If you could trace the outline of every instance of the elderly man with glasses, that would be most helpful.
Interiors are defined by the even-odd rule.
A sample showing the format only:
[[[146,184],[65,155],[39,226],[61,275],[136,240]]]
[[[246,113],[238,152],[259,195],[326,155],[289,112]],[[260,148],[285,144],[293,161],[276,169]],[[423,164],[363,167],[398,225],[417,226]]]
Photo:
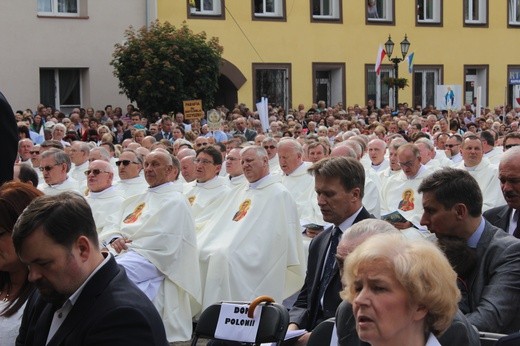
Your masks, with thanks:
[[[192,328],[192,317],[200,312],[201,290],[196,240],[193,219],[189,205],[186,199],[171,180],[178,172],[170,154],[158,149],[145,156],[144,165],[144,173],[148,188],[142,193],[124,201],[120,207],[119,211],[108,218],[107,223],[98,237],[106,248],[117,256],[116,261],[125,268],[128,276],[147,296],[155,305],[164,323],[169,342],[186,341],[191,338]],[[124,163],[120,160],[120,168]]]
[[[420,184],[425,177],[429,175],[432,171],[427,169],[421,162],[420,152],[416,145],[412,144],[406,144],[399,147],[397,154],[398,161],[401,168],[400,172],[391,176],[383,183],[381,191],[381,214],[383,219],[388,221],[393,224],[396,228],[404,230],[413,228],[414,227],[419,228],[423,210],[420,196],[417,191]],[[429,233],[425,231],[424,235],[428,237]]]
[[[144,193],[148,186],[143,175],[142,176],[143,163],[141,155],[130,149],[124,149],[119,158],[119,159],[116,163],[120,180],[115,187],[122,193],[125,199],[138,194]]]
[[[89,163],[88,169],[83,172],[87,179],[87,185],[89,192],[86,199],[92,210],[97,232],[100,233],[105,225],[108,217],[118,212],[124,199],[120,191],[112,185],[114,175],[114,171],[110,163],[102,160],[95,160]]]
[[[67,191],[79,193],[79,183],[67,174],[69,173],[71,166],[71,162],[69,156],[62,150],[53,148],[47,150],[41,155],[40,170],[43,174],[44,182],[39,184],[38,188],[47,195],[55,195]]]

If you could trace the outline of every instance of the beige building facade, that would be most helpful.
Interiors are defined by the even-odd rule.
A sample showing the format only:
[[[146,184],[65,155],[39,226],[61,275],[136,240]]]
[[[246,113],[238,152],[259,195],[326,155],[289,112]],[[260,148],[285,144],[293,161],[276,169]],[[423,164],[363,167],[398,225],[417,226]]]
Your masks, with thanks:
[[[124,107],[130,102],[125,96],[119,94],[118,81],[113,75],[113,68],[109,65],[115,44],[123,41],[125,30],[131,25],[137,28],[145,25],[156,18],[156,2],[151,0],[2,0],[0,6],[0,26],[2,34],[0,40],[3,52],[0,56],[0,87],[14,109],[35,108],[40,102],[52,106],[67,113],[71,108],[78,106],[101,109],[108,104]]]

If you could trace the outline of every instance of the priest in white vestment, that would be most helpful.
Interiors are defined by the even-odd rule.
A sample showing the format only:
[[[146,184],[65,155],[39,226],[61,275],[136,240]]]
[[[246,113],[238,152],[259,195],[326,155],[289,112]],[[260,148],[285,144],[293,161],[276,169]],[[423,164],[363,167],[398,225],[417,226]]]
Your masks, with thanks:
[[[71,167],[71,162],[69,157],[63,150],[52,148],[45,151],[42,155],[40,166],[40,170],[42,171],[44,181],[38,185],[38,189],[47,195],[56,195],[66,191],[69,191],[79,193],[79,186],[78,182],[69,176],[68,173]]]
[[[192,317],[199,313],[202,300],[197,248],[193,217],[187,200],[179,191],[177,186],[168,180],[174,167],[170,155],[155,150],[145,158],[145,177],[150,187],[144,194],[131,197],[124,202],[119,213],[109,220],[99,238],[110,250],[119,254],[115,260],[125,268],[130,279],[136,283],[152,301],[162,317],[169,342],[190,340],[192,332]]]
[[[71,145],[69,151],[69,155],[72,165],[69,175],[79,183],[81,191],[85,190],[86,186],[86,177],[84,173],[89,167],[89,157],[90,147],[87,143],[80,141],[74,141]]]
[[[279,164],[278,149],[278,143],[275,139],[271,137],[267,137],[262,141],[262,145],[266,151],[268,155],[269,161],[268,160],[269,166],[269,171],[271,175],[275,175],[280,176],[283,174]]]
[[[421,164],[419,149],[413,144],[405,144],[397,149],[397,156],[402,170],[397,174],[391,176],[382,187],[381,192],[381,217],[386,220],[385,216],[391,213],[398,212],[407,221],[398,221],[394,219],[387,220],[399,229],[407,229],[412,227],[421,228],[420,222],[423,212],[422,201],[422,197],[418,192],[418,188],[423,179],[431,173]]]
[[[233,148],[228,153],[225,160],[226,164],[226,170],[228,173],[229,185],[232,190],[245,188],[248,183],[247,179],[243,173],[241,162],[240,154],[241,148]]]
[[[207,207],[213,203],[217,203],[223,200],[226,194],[230,189],[226,179],[218,176],[222,163],[222,157],[220,152],[212,146],[208,146],[198,151],[195,161],[195,170],[196,182],[188,187],[185,194],[192,208],[192,213],[196,223],[198,222],[198,218],[204,218],[206,213],[212,211]]]
[[[118,213],[124,200],[122,195],[112,184],[114,173],[112,166],[108,161],[96,160],[90,163],[87,170],[87,186],[89,190],[89,194],[85,198],[90,205],[98,234],[101,232],[106,224],[108,217]]]
[[[500,182],[498,178],[498,166],[491,164],[487,158],[483,157],[482,141],[477,136],[468,136],[463,140],[461,151],[463,161],[453,167],[456,168],[466,170],[475,178],[482,192],[483,200],[482,212],[483,212],[495,207],[501,206],[506,204],[506,202],[501,191]]]
[[[303,283],[306,266],[296,205],[289,192],[276,178],[269,174],[269,170],[267,153],[262,147],[252,146],[244,148],[241,152],[242,167],[249,184],[245,189],[234,190],[228,196],[203,230],[197,236],[203,292],[203,308],[219,301],[250,301],[260,295],[269,295],[279,302],[298,290]]]
[[[314,224],[326,226],[317,203],[317,197],[314,188],[314,178],[307,172],[312,163],[303,161],[303,149],[300,143],[293,139],[283,139],[278,145],[278,154],[281,168],[283,173],[281,182],[291,194],[297,205],[301,225],[310,224]]]
[[[147,191],[148,185],[144,177],[140,174],[143,167],[143,158],[132,149],[124,149],[116,163],[120,179],[115,186],[125,199],[135,195],[139,195],[144,193]]]

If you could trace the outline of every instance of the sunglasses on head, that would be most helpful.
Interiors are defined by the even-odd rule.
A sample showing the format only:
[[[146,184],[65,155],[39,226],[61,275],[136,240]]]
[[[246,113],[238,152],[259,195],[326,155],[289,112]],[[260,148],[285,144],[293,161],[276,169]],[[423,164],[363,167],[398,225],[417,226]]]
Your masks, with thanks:
[[[121,161],[117,161],[116,164],[117,167],[121,166],[121,163],[123,166],[127,166],[132,163],[136,164],[138,163],[133,161],[127,160],[119,160]]]

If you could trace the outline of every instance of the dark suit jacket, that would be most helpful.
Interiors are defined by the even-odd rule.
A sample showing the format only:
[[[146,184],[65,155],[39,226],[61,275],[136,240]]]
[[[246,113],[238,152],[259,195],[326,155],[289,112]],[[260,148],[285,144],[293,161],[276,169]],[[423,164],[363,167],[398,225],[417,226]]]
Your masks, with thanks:
[[[475,328],[470,324],[463,314],[458,310],[451,325],[438,339],[441,345],[446,346],[480,346],[479,334]],[[357,334],[354,317],[351,304],[344,300],[338,307],[336,315],[336,321],[338,340],[338,346],[364,346],[369,344],[360,340]]]
[[[332,226],[322,232],[311,241],[309,248],[309,252],[306,277],[297,299],[290,311],[290,323],[296,323],[301,329],[306,329],[310,331],[321,321],[335,316],[336,309],[341,302],[339,294],[342,288],[338,267],[333,270],[335,271],[331,280],[325,291],[323,302],[323,313],[320,317],[320,304],[318,294],[321,277],[322,268],[324,264],[326,252],[330,242]],[[375,218],[364,208],[363,208],[354,221],[355,223],[368,218]]]
[[[151,302],[128,278],[124,270],[115,263],[113,256],[91,279],[85,286],[78,299],[61,326],[49,342],[48,346],[67,345],[105,345],[109,346],[120,345],[159,345],[164,346],[168,345],[162,320]],[[52,305],[45,302],[37,292],[27,303],[16,345],[45,346],[53,314]]]
[[[240,134],[244,135],[247,141],[254,141],[256,136],[257,136],[257,132],[248,128],[247,127],[243,133],[236,131],[232,134]]]
[[[164,132],[160,131],[154,135],[154,136],[158,142],[159,141],[162,139],[166,139],[164,138],[168,139],[163,135],[163,133]],[[171,135],[170,138],[173,138]]]
[[[1,121],[0,126],[0,148],[2,148],[2,162],[0,165],[0,185],[7,181],[13,180],[13,167],[17,156],[18,146],[18,139],[19,141],[17,125],[14,114],[12,109],[8,102],[2,93],[0,91],[0,117]]]
[[[507,205],[497,207],[490,209],[483,213],[484,218],[496,227],[500,228],[506,232],[508,232],[509,224],[511,213],[514,210]]]
[[[520,240],[508,234],[486,221],[484,230],[476,248],[477,256],[477,264],[473,275],[467,279],[470,313],[466,314],[469,322],[476,326],[480,331],[487,332],[508,334],[520,330]]]

